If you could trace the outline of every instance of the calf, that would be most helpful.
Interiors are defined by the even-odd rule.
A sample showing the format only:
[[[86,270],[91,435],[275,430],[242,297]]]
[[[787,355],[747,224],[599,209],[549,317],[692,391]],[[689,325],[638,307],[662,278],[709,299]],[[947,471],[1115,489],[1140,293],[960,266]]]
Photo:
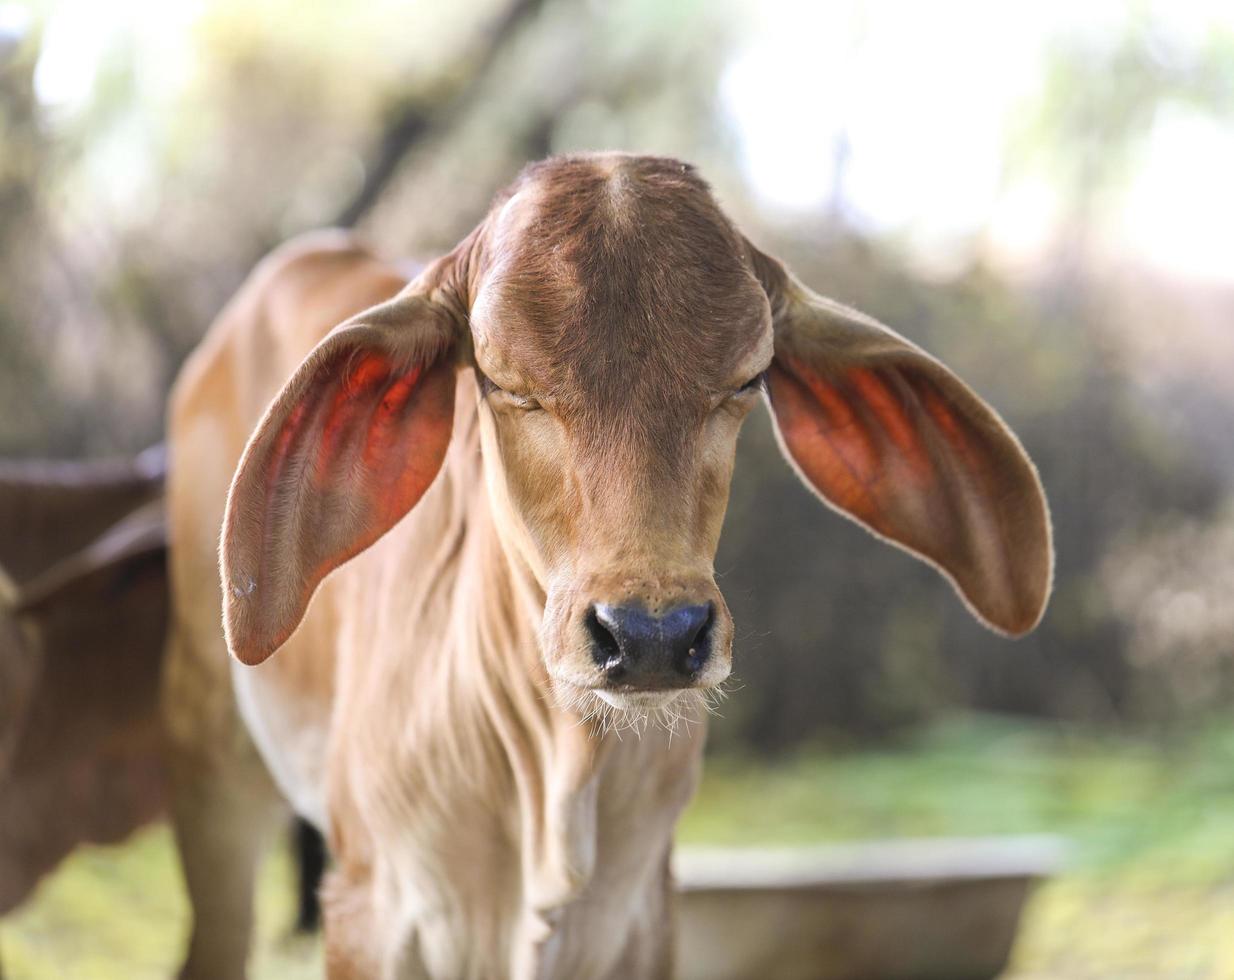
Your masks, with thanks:
[[[78,842],[115,842],[160,813],[163,801],[158,693],[167,612],[162,453],[156,449],[134,460],[62,463],[0,461],[0,914],[10,911]]]
[[[283,799],[327,830],[336,862],[323,891],[329,977],[534,978],[667,978],[671,973],[670,850],[674,825],[699,776],[705,699],[729,674],[733,624],[712,572],[741,420],[761,401],[769,402],[785,456],[824,503],[942,571],[979,619],[1012,636],[1035,626],[1048,598],[1052,558],[1046,503],[1031,461],[995,412],[936,360],[875,321],[811,292],[735,230],[691,167],[674,160],[611,154],[553,159],[527,168],[460,245],[410,282],[341,234],[307,237],[267,259],[224,312],[177,382],[170,414],[173,623],[163,707],[171,742],[175,824],[195,917],[185,976],[240,977],[248,944],[253,865]],[[215,554],[221,532],[222,596]]]

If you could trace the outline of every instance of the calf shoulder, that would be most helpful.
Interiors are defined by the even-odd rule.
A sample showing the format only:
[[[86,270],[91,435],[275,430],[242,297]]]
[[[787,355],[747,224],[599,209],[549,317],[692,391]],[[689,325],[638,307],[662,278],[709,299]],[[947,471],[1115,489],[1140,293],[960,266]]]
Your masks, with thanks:
[[[218,545],[230,482],[247,441],[269,402],[311,349],[339,322],[394,295],[406,283],[403,277],[344,231],[321,231],[298,237],[264,258],[220,314],[181,371],[170,397],[168,424],[170,455],[167,502],[171,547],[170,561],[173,631],[164,684],[164,715],[175,744],[200,746],[203,753],[237,722],[221,626]],[[283,688],[291,701],[317,692],[328,701],[330,667],[289,651],[264,673],[268,683]]]

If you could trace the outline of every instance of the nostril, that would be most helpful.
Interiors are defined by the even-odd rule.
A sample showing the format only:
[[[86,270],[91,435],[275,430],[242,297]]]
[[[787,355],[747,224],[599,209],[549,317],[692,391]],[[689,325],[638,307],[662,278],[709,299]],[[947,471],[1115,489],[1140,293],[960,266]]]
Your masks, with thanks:
[[[687,607],[683,612],[689,613],[689,618],[684,624],[680,657],[678,664],[680,670],[691,675],[697,673],[704,665],[710,654],[712,625],[714,621],[714,604],[708,603],[704,606]]]
[[[585,626],[592,642],[592,656],[597,665],[604,669],[611,679],[616,680],[625,672],[621,648],[615,636],[608,626],[602,622],[597,612],[597,607],[593,606],[588,612],[585,619]]]

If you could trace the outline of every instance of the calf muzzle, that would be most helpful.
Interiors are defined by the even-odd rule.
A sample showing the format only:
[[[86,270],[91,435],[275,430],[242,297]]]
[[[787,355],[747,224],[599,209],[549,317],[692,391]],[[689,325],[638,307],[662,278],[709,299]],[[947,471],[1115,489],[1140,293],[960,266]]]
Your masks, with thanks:
[[[705,665],[711,652],[715,606],[709,603],[679,606],[657,617],[636,606],[598,603],[588,611],[585,623],[591,642],[592,658],[603,671],[609,687],[627,690],[663,690],[690,686]]]

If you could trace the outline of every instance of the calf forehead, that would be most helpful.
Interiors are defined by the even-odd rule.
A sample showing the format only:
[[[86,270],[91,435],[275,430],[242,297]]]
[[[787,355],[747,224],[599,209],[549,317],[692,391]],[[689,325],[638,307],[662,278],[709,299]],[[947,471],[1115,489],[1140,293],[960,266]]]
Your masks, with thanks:
[[[584,398],[597,408],[614,411],[652,399],[664,408],[695,403],[728,386],[765,341],[769,326],[765,296],[748,268],[741,240],[692,169],[673,160],[635,157],[590,157],[552,160],[525,173],[493,215],[493,264],[484,288],[483,344],[544,391],[566,403]]]

